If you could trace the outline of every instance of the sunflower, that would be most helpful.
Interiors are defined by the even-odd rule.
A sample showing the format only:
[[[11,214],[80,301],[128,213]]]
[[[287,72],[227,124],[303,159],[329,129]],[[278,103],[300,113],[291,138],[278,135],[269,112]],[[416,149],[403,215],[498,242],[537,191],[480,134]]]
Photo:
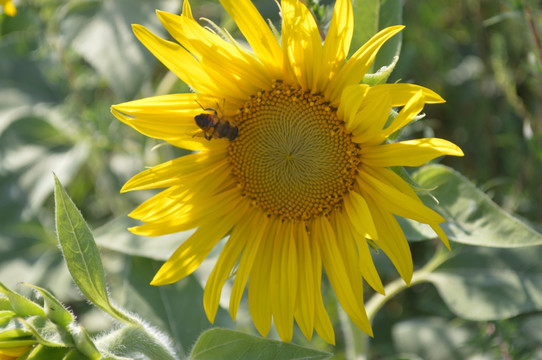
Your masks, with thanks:
[[[306,6],[296,0],[281,0],[282,27],[280,41],[249,0],[221,0],[222,5],[235,21],[250,47],[246,48],[222,30],[210,31],[194,21],[189,2],[185,0],[181,16],[159,11],[157,15],[165,28],[178,43],[162,39],[140,25],[133,25],[135,36],[163,63],[195,92],[146,98],[113,106],[112,111],[116,117],[145,135],[163,140],[193,153],[156,166],[134,176],[121,191],[166,188],[136,208],[130,215],[145,224],[129,229],[139,235],[156,236],[192,229],[197,229],[174,253],[155,275],[152,285],[171,284],[194,272],[219,241],[230,234],[204,289],[204,308],[210,321],[214,322],[223,285],[234,274],[229,310],[234,321],[247,281],[249,309],[255,326],[262,336],[267,336],[273,321],[281,340],[292,340],[294,320],[309,341],[314,330],[328,343],[334,343],[334,330],[321,296],[321,278],[324,270],[342,307],[356,325],[371,336],[372,330],[363,303],[363,279],[377,292],[384,293],[383,285],[372,261],[368,240],[384,251],[407,284],[411,279],[413,267],[409,246],[395,216],[405,217],[430,225],[448,247],[446,236],[439,226],[444,220],[439,214],[424,205],[410,185],[389,168],[397,166],[418,166],[441,155],[464,155],[456,145],[439,138],[420,139],[391,143],[387,138],[413,120],[426,104],[445,102],[436,92],[417,85],[396,83],[371,86],[360,83],[382,45],[404,27],[393,26],[380,31],[347,60],[353,29],[353,12],[350,0],[337,0],[327,35],[322,43],[317,25]],[[393,108],[399,110],[396,117],[388,121]]]
[[[12,17],[16,16],[17,12],[17,10],[12,1],[10,0],[0,0],[0,5],[4,7],[3,11],[4,11],[5,14]]]

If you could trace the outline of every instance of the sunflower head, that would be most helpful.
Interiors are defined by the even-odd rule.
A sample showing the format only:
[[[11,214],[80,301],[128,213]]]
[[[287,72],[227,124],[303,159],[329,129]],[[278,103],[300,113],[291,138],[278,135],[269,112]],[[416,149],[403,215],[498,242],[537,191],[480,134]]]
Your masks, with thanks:
[[[237,265],[230,301],[230,313],[234,319],[247,282],[249,307],[256,328],[265,337],[273,321],[281,339],[291,341],[294,321],[309,340],[315,329],[328,343],[334,343],[333,326],[321,299],[321,277],[324,270],[341,305],[353,321],[368,334],[373,334],[363,305],[363,279],[378,292],[383,292],[383,286],[373,263],[367,241],[374,243],[386,253],[405,281],[409,282],[412,275],[412,259],[407,241],[395,217],[406,217],[430,225],[448,247],[447,238],[438,225],[445,219],[423,204],[409,184],[389,168],[397,166],[418,166],[441,155],[462,155],[461,150],[451,142],[437,138],[390,142],[388,137],[412,121],[427,103],[439,103],[445,101],[432,90],[412,84],[386,84],[371,86],[360,83],[381,46],[404,27],[396,26],[383,29],[347,59],[353,30],[353,12],[350,0],[337,0],[328,32],[323,43],[316,23],[305,5],[296,0],[281,0],[281,36],[279,41],[249,0],[221,0],[225,9],[234,19],[251,48],[246,49],[230,37],[223,38],[199,25],[193,18],[189,3],[185,0],[181,16],[158,11],[158,17],[176,42],[161,39],[142,26],[134,25],[134,32],[146,47],[195,92],[153,97],[112,106],[112,112],[117,118],[144,134],[192,151],[189,155],[158,165],[135,176],[124,186],[123,191],[154,188],[166,189],[138,207],[130,215],[146,223],[131,229],[135,233],[154,236],[192,229],[198,229],[175,252],[156,274],[152,284],[159,285],[175,282],[194,271],[223,236],[230,235],[205,286],[204,306],[210,321],[214,320],[223,286]],[[390,118],[393,108],[398,114]]]

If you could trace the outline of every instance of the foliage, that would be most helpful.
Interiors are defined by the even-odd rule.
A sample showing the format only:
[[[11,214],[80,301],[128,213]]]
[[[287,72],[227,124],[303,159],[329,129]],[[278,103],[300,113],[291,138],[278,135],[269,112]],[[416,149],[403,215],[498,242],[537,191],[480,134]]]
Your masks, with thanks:
[[[242,307],[235,325],[221,309],[211,331],[202,309],[202,282],[208,277],[212,256],[195,275],[173,285],[158,288],[148,285],[153,274],[189,232],[153,239],[140,238],[124,230],[132,224],[125,214],[146,195],[117,193],[125,181],[143,167],[182,155],[178,150],[138,135],[109,116],[110,104],[152,95],[188,90],[162,67],[132,35],[129,24],[139,22],[161,35],[153,9],[180,12],[180,0],[140,1],[136,7],[131,1],[30,0],[19,2],[17,17],[0,17],[0,282],[0,357],[6,347],[27,350],[27,358],[139,358],[212,358],[217,352],[229,358],[255,358],[262,353],[286,359],[351,357],[364,339],[356,336],[327,291],[324,299],[339,332],[335,348],[316,338],[309,345],[302,336],[294,338],[297,345],[246,335],[255,333]],[[540,322],[542,306],[541,255],[542,194],[538,189],[542,171],[542,61],[539,35],[542,14],[534,1],[456,1],[432,2],[385,0],[355,0],[355,44],[360,45],[379,29],[391,24],[404,23],[407,29],[382,49],[366,83],[413,81],[438,91],[449,103],[428,108],[426,115],[399,138],[437,135],[457,143],[466,153],[465,159],[444,159],[442,165],[429,165],[411,176],[425,193],[422,199],[448,219],[444,227],[452,243],[452,252],[435,247],[432,232],[410,221],[401,222],[411,244],[417,271],[411,289],[393,280],[398,277],[384,254],[373,255],[389,289],[386,299],[368,292],[368,309],[374,306],[374,339],[369,340],[369,358],[393,357],[435,359],[503,358],[526,359],[542,357]],[[215,1],[191,1],[196,17],[208,17],[237,37],[239,33]],[[333,1],[308,1],[324,33]],[[254,3],[277,26],[277,12],[273,2],[261,0]],[[12,290],[21,280],[28,284],[17,293]],[[53,176],[52,171],[67,187],[70,198]],[[91,226],[99,228],[92,232],[74,204]],[[402,46],[400,62],[394,61]]]

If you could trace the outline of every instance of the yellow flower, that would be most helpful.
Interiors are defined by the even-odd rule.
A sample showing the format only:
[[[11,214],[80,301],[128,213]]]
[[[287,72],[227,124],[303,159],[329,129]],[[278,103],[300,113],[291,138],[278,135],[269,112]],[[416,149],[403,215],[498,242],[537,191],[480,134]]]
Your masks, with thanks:
[[[10,0],[0,0],[0,6],[1,4],[4,8],[4,13],[9,16],[13,17],[16,16],[17,12],[17,10],[12,1]]]
[[[19,358],[24,354],[25,354],[31,349],[31,345],[9,347],[9,344],[6,344],[6,347],[0,348],[0,360],[15,360]]]
[[[221,0],[222,5],[235,21],[251,48],[247,49],[226,34],[222,37],[200,26],[194,19],[187,0],[180,16],[158,11],[158,16],[163,25],[179,44],[161,39],[142,26],[133,25],[134,34],[153,54],[196,92],[152,97],[113,106],[112,111],[116,117],[145,135],[163,140],[194,153],[156,166],[137,175],[127,182],[122,191],[157,188],[168,188],[142,204],[129,215],[146,223],[130,230],[137,234],[155,236],[197,228],[194,234],[182,244],[156,274],[153,285],[173,283],[192,273],[225,235],[230,235],[205,286],[204,307],[210,322],[214,320],[224,282],[235,272],[229,308],[233,320],[247,282],[249,307],[255,327],[266,337],[272,321],[284,342],[292,339],[294,318],[306,338],[311,339],[314,329],[327,342],[334,343],[334,331],[321,297],[321,277],[324,269],[342,307],[357,326],[372,336],[372,329],[364,308],[362,278],[376,291],[383,293],[383,285],[372,261],[367,239],[371,240],[386,253],[406,283],[410,281],[413,269],[409,245],[394,215],[405,217],[430,225],[448,247],[448,241],[439,226],[445,219],[421,202],[412,188],[389,168],[395,166],[418,166],[441,155],[464,155],[457,146],[445,140],[433,138],[388,143],[386,138],[413,120],[426,103],[440,103],[445,100],[431,90],[411,84],[384,84],[371,87],[360,83],[383,43],[403,29],[401,25],[383,29],[347,60],[353,28],[353,12],[350,0],[337,0],[327,36],[322,44],[316,23],[307,8],[297,0],[281,0],[282,26],[280,43],[249,0]],[[396,118],[387,126],[389,114],[393,107],[402,107]],[[198,121],[206,137],[192,135],[199,130],[194,118],[199,115]]]

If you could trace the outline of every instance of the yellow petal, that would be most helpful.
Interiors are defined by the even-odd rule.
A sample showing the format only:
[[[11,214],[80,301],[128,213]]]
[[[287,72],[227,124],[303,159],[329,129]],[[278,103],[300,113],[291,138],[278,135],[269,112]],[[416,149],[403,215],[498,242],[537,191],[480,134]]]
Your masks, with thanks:
[[[371,214],[370,210],[364,198],[360,194],[355,191],[351,191],[348,195],[344,197],[344,208],[346,213],[352,226],[360,236],[372,238],[378,237]]]
[[[425,102],[425,98],[422,91],[420,90],[409,100],[392,122],[387,128],[385,128],[373,142],[382,142],[386,138],[409,123],[420,113],[423,108]]]
[[[221,4],[234,20],[259,60],[265,65],[268,76],[273,79],[277,79],[281,78],[282,61],[283,57],[281,48],[265,21],[250,0],[221,0]]]
[[[324,305],[321,290],[321,284],[322,264],[321,253],[318,242],[315,241],[314,232],[311,236],[311,256],[313,269],[313,273],[315,277],[315,283],[316,285],[314,290],[315,308],[315,329],[322,339],[323,339],[330,344],[335,345],[335,339],[333,326]],[[315,227],[311,226],[312,230]]]
[[[353,85],[346,88],[341,95],[341,101],[337,110],[337,116],[345,122],[345,128],[348,133],[352,132],[353,129],[359,125],[360,117],[357,116],[358,111],[363,103],[367,94],[370,90],[370,86],[363,84]]]
[[[2,1],[2,5],[4,6],[4,13],[9,16],[12,17],[16,16],[17,14],[17,10],[12,1],[8,0],[6,1]]]
[[[273,250],[275,239],[277,239],[279,224],[282,221],[271,218],[268,232],[264,233],[261,246],[256,257],[260,260],[253,264],[253,268],[249,280],[248,300],[249,306],[249,310],[255,326],[259,333],[263,336],[267,336],[271,326],[272,315],[271,302],[277,296],[273,291],[270,277],[273,261]]]
[[[376,138],[380,139],[382,136],[382,130],[388,119],[391,108],[391,100],[389,94],[384,93],[379,96],[374,94],[373,88],[370,88],[356,115],[356,118],[353,122],[352,136],[352,141],[362,144],[362,148],[368,143],[370,143],[381,140],[373,140]]]
[[[329,81],[344,63],[349,51],[353,30],[353,24],[354,18],[351,0],[336,0],[331,22],[323,46],[322,56],[313,60],[320,63],[320,73],[317,78],[317,82],[314,87],[320,92],[324,93]]]
[[[365,236],[361,236],[353,227],[353,224],[343,209],[337,211],[336,219],[338,227],[342,229],[342,234],[346,240],[356,244],[358,250],[353,252],[358,255],[359,270],[361,274],[372,288],[379,293],[384,294],[384,288],[371,256]],[[374,235],[376,236],[376,230]]]
[[[430,89],[415,84],[399,83],[393,84],[382,84],[371,87],[371,90],[374,96],[379,96],[384,93],[389,94],[392,107],[404,106],[410,99],[420,91],[423,93],[424,99],[426,104],[442,103],[446,101],[439,95]]]
[[[332,227],[335,233],[336,244],[339,252],[342,256],[348,278],[353,291],[354,295],[358,301],[359,306],[363,307],[363,290],[362,275],[359,270],[360,270],[359,258],[358,253],[354,239],[352,237],[348,227],[343,223],[342,214],[336,213],[331,217],[332,223]]]
[[[248,201],[242,201],[241,204],[230,204],[236,211],[232,211],[219,218],[210,217],[203,222],[195,233],[181,245],[159,270],[153,279],[150,285],[166,285],[177,281],[190,274],[197,269],[201,263],[208,255],[217,242],[225,236],[246,212],[249,206]]]
[[[254,217],[249,215],[243,222],[243,220],[235,226],[229,238],[221,252],[219,257],[205,285],[203,301],[205,312],[210,322],[213,323],[218,309],[223,286],[230,275],[232,270],[245,247],[249,238],[246,233],[246,231]]]
[[[166,66],[170,70],[177,75],[180,79],[191,87],[196,89],[200,92],[214,94],[221,94],[213,79],[206,73],[198,61],[187,51],[179,45],[169,41],[164,40],[158,37],[141,25],[133,24],[132,28],[136,36],[150,52]]]
[[[299,269],[298,296],[296,307],[295,317],[299,327],[306,338],[310,341],[313,333],[315,320],[315,289],[317,281],[315,277],[321,277],[321,273],[314,274],[313,260],[311,253],[311,244],[304,223],[300,223],[296,227],[298,250],[297,252]]]
[[[250,219],[250,225],[241,232],[239,236],[245,237],[250,239],[243,253],[238,269],[230,297],[229,311],[232,319],[235,321],[238,307],[249,276],[252,271],[253,265],[260,247],[261,241],[264,234],[268,229],[267,228],[269,222],[266,216],[263,212],[256,210],[252,210],[255,214],[254,218]]]
[[[205,176],[211,171],[219,170],[216,167],[221,163],[226,161],[227,151],[205,151],[207,152],[192,153],[166,162],[153,167],[138,174],[133,177],[125,184],[121,190],[123,192],[146,189],[163,188],[184,183],[180,180],[184,177],[198,176],[198,174]]]
[[[380,199],[381,206],[391,213],[418,221],[424,223],[440,223],[445,220],[437,213],[423,204],[418,197],[412,197],[402,192],[392,184],[388,182],[378,174],[379,171],[388,169],[374,169],[368,166],[363,166],[360,174],[357,179],[357,183],[374,199]]]
[[[448,250],[451,250],[450,244],[447,236],[440,226],[436,224],[430,224],[431,228],[434,230],[437,235],[441,240]]]
[[[435,138],[428,138],[424,139],[417,139],[388,144],[362,147],[361,151],[363,162],[374,167],[411,166],[420,166],[433,159],[444,155],[463,156],[463,153],[458,146],[446,140]]]
[[[291,221],[284,221],[280,226],[273,250],[273,263],[271,269],[271,286],[275,298],[271,305],[275,326],[279,335],[282,340],[287,342],[291,341],[293,334],[293,325],[297,286],[297,259],[295,241],[293,231],[293,226]]]
[[[314,92],[318,90],[314,88],[315,83],[320,72],[319,64],[315,59],[321,59],[322,48],[320,35],[314,19],[307,8],[300,1],[294,0],[284,0],[281,2],[283,19],[282,38],[282,47],[298,82],[305,91],[310,90]]]
[[[409,245],[401,228],[397,222],[394,216],[382,207],[380,199],[373,199],[367,196],[367,201],[371,209],[376,228],[379,236],[373,240],[377,246],[383,250],[394,265],[402,278],[408,285],[412,277],[413,269],[412,256],[410,250]]]
[[[272,79],[260,62],[243,49],[224,40],[219,36],[202,27],[190,16],[180,16],[161,11],[156,12],[163,25],[174,38],[194,56],[198,59],[202,67],[221,88],[223,95],[214,94],[218,97],[226,96],[238,99],[245,99],[258,90],[271,88]]]
[[[378,51],[385,42],[404,28],[404,26],[393,26],[382,30],[374,36],[355,53],[350,58],[331,80],[329,85],[325,93],[325,97],[330,100],[332,105],[336,106],[339,102],[342,91],[347,87],[351,85],[359,84],[365,74],[374,60]]]
[[[372,336],[372,329],[363,305],[363,300],[358,298],[356,295],[355,287],[352,286],[348,272],[344,263],[345,257],[341,252],[337,245],[337,241],[331,226],[326,218],[320,217],[315,220],[313,229],[315,236],[314,236],[320,247],[323,262],[326,272],[341,305],[350,318],[358,327],[371,336]]]
[[[206,220],[210,214],[214,217],[218,217],[222,214],[231,210],[232,202],[236,202],[240,195],[239,190],[235,188],[225,191],[223,191],[216,195],[202,193],[206,189],[202,187],[199,193],[191,189],[187,190],[180,195],[175,194],[172,190],[178,190],[177,186],[164,191],[152,198],[146,201],[135,209],[129,216],[149,223],[128,229],[133,233],[145,236],[158,236],[180,231],[188,230],[198,226],[199,223]],[[199,185],[206,185],[204,182]]]

